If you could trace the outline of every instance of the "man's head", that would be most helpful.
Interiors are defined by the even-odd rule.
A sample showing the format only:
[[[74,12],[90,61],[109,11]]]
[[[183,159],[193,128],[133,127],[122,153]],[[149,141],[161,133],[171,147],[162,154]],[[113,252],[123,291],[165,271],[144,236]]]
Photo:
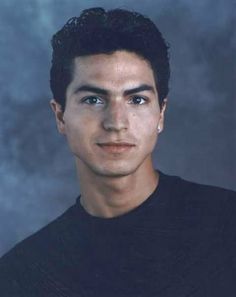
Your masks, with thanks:
[[[107,12],[100,8],[87,10],[78,18],[73,18],[53,37],[53,45],[54,49],[51,73],[51,83],[54,99],[50,103],[55,114],[59,132],[65,135],[72,152],[76,156],[77,167],[81,175],[115,177],[126,176],[136,172],[148,172],[152,167],[151,154],[155,146],[158,135],[163,130],[164,115],[168,90],[169,66],[167,47],[160,33],[151,21],[136,13],[119,10]]]
[[[170,73],[169,65],[168,48],[161,34],[151,20],[135,12],[117,9],[106,11],[102,8],[92,8],[83,11],[80,17],[74,17],[69,20],[62,29],[54,35],[52,41],[53,53],[50,83],[54,99],[61,105],[63,112],[66,104],[66,90],[73,78],[75,57],[85,56],[97,54],[111,54],[118,50],[124,50],[135,53],[146,60],[150,64],[154,74],[160,104],[161,106],[168,93],[168,85]]]

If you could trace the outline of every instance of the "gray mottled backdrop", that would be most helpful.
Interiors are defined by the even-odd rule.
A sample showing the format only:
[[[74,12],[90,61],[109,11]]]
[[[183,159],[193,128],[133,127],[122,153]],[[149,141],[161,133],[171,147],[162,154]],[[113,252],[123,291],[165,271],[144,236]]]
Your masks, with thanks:
[[[166,173],[179,175],[188,179],[207,184],[217,185],[236,190],[236,109],[235,86],[235,59],[233,55],[236,49],[235,30],[235,1],[201,0],[197,1],[183,0],[108,1],[72,0],[68,1],[44,0],[0,0],[0,53],[1,65],[0,88],[1,103],[0,116],[0,254],[4,253],[16,243],[37,230],[60,214],[67,208],[74,203],[79,191],[76,179],[74,161],[62,136],[57,133],[53,116],[49,106],[51,95],[49,88],[49,73],[51,49],[50,44],[51,35],[62,26],[69,17],[77,15],[85,8],[93,6],[103,6],[107,8],[119,7],[133,9],[150,16],[157,24],[171,45],[171,54],[172,76],[165,131],[161,136],[154,155],[155,166]]]

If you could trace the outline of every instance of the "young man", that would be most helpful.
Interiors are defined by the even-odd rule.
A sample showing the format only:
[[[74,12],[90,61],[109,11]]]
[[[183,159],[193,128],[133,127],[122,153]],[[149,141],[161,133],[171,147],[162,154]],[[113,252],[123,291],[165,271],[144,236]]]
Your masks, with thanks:
[[[81,193],[74,205],[58,218],[48,225],[16,246],[0,260],[0,296],[52,296],[146,297],[169,296],[173,297],[236,296],[236,192],[213,187],[195,184],[176,177],[166,175],[153,168],[151,155],[159,135],[163,129],[168,90],[169,70],[168,48],[161,34],[152,22],[138,13],[121,10],[106,11],[100,7],[84,11],[79,18],[71,18],[64,27],[54,35],[52,42],[53,54],[51,73],[51,87],[54,98],[51,102],[51,106],[54,111],[59,132],[65,135],[71,150],[75,157]]]

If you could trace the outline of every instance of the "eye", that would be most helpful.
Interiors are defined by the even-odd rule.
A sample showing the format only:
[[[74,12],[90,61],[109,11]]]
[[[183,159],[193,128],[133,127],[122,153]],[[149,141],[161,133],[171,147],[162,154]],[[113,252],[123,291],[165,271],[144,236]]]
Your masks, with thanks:
[[[129,100],[132,101],[133,104],[138,105],[142,105],[146,103],[147,103],[148,99],[142,96],[141,96],[135,95],[137,96],[134,96]]]
[[[89,105],[94,105],[103,104],[103,103],[102,99],[97,96],[90,96],[86,97],[83,99],[82,100],[83,103],[85,103]]]

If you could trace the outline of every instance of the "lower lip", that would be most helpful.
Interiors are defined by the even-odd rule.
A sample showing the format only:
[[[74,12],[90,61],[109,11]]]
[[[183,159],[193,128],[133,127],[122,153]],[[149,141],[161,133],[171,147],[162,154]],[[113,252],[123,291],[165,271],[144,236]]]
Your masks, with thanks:
[[[134,146],[126,145],[98,145],[100,148],[109,153],[121,153],[130,151]]]

